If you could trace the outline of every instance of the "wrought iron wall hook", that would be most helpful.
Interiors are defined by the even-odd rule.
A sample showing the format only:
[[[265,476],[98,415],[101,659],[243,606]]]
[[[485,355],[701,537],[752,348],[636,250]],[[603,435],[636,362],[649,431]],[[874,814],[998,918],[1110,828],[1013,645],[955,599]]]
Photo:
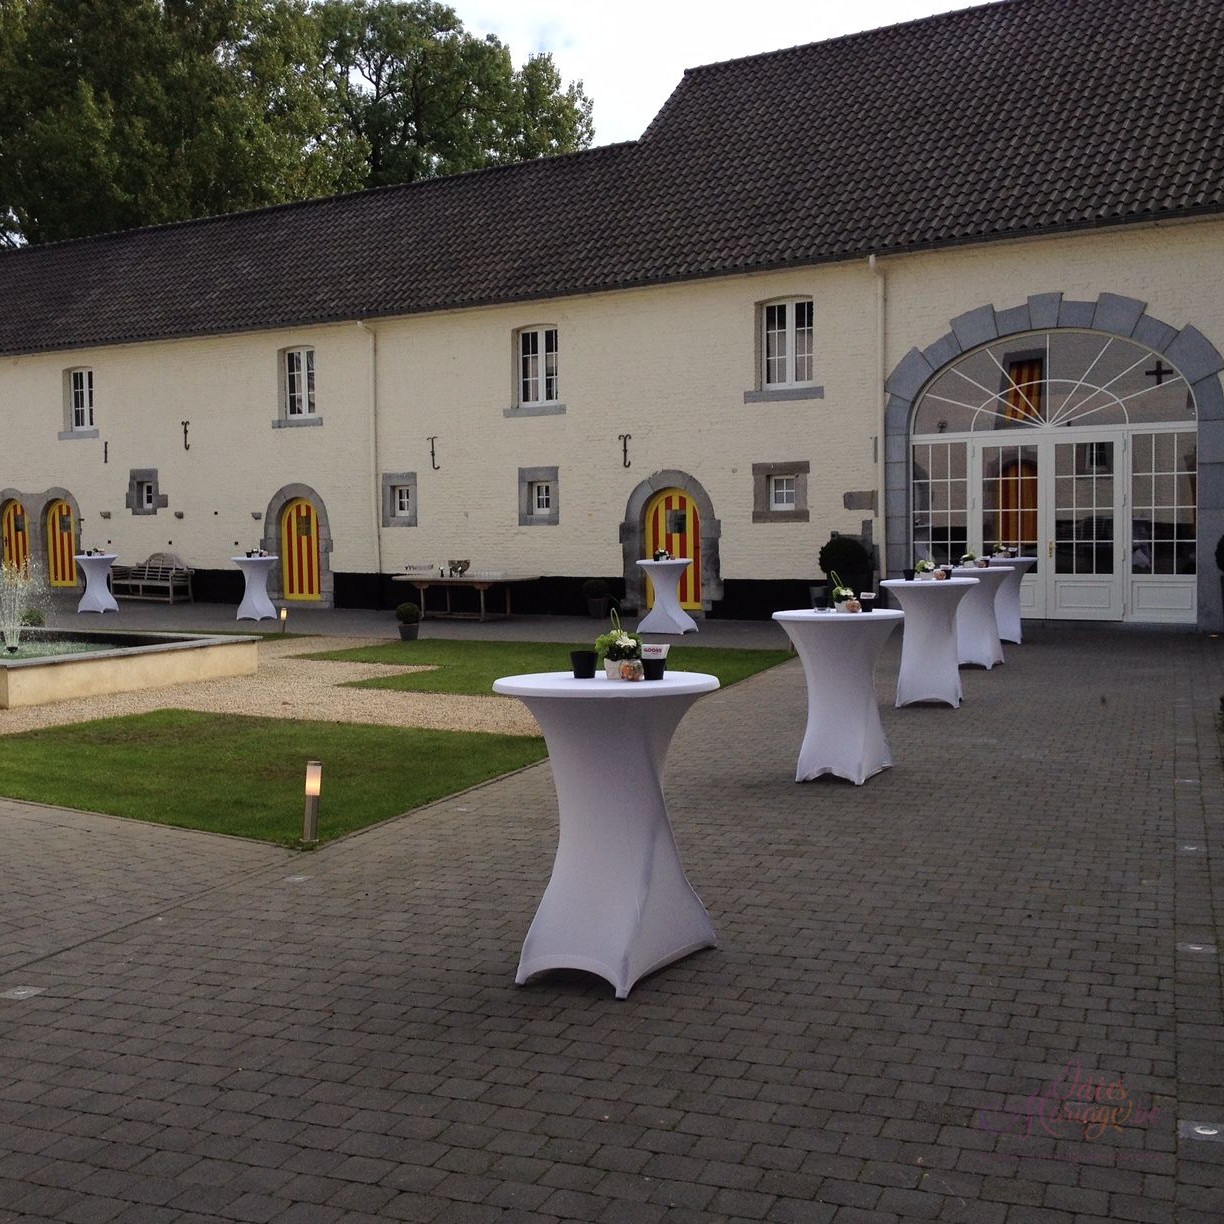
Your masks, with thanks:
[[[440,470],[440,466],[436,461],[436,455],[435,446],[437,435],[430,435],[427,440],[430,442],[431,466],[432,470]]]
[[[623,467],[628,468],[632,465],[628,455],[628,443],[631,439],[633,435],[625,433],[617,436],[622,443],[622,453]]]
[[[183,431],[183,445],[185,451],[190,449],[190,444],[188,440],[188,431],[190,423],[189,420],[182,420],[181,424]]]

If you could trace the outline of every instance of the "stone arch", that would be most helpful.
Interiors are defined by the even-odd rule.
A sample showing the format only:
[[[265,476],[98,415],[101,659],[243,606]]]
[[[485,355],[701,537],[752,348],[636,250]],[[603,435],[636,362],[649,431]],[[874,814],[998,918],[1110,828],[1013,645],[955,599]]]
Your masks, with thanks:
[[[300,498],[310,501],[318,515],[320,560],[320,607],[334,607],[334,575],[330,563],[333,540],[325,502],[313,487],[300,483],[291,483],[277,490],[269,500],[264,514],[261,547],[272,554],[279,553],[281,516],[289,503]],[[283,582],[281,567],[277,566],[270,572],[268,585],[269,595],[274,599],[283,597]]]
[[[1062,328],[1075,328],[1110,334],[1142,344],[1169,361],[1185,379],[1195,400],[1198,437],[1198,628],[1218,628],[1224,615],[1214,559],[1215,542],[1224,534],[1224,389],[1220,379],[1224,358],[1211,342],[1191,324],[1179,329],[1148,314],[1144,301],[1104,292],[1095,301],[1066,299],[1060,291],[1030,296],[1024,304],[1005,309],[983,304],[951,320],[949,331],[924,349],[911,348],[886,379],[885,450],[886,569],[893,576],[908,564],[908,530],[912,512],[910,503],[909,436],[914,409],[924,390],[938,372],[967,352],[1011,335]]]
[[[719,540],[722,526],[715,515],[712,501],[701,483],[689,473],[668,468],[655,473],[635,486],[627,500],[624,518],[619,529],[626,592],[624,606],[627,611],[640,611],[644,600],[644,575],[635,563],[644,557],[646,506],[655,493],[673,486],[683,490],[696,502],[701,523],[702,608],[708,612],[713,603],[723,597],[723,584],[721,579]]]

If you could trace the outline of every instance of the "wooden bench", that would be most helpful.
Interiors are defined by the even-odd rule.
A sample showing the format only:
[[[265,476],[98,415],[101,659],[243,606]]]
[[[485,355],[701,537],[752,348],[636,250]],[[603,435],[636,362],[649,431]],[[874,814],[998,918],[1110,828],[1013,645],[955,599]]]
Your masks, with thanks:
[[[113,565],[110,574],[111,590],[116,598],[159,600],[173,604],[177,595],[189,602],[193,602],[191,579],[193,572],[177,555],[169,553],[155,553],[142,563],[130,566]]]

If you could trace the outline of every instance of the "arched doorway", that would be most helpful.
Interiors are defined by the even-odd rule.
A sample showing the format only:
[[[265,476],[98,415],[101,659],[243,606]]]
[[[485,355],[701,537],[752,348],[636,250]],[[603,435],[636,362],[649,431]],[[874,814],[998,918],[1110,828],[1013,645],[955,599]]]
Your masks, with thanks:
[[[681,489],[673,487],[659,491],[647,504],[644,519],[645,546],[643,556],[650,559],[657,550],[666,550],[673,558],[688,558],[693,562],[681,577],[679,589],[680,606],[686,610],[702,609],[701,529],[700,514],[694,499]],[[653,587],[647,577],[644,598],[646,607],[653,607],[654,599]]]
[[[22,502],[16,499],[5,501],[0,511],[0,533],[3,543],[3,563],[7,566],[25,568],[28,564],[30,552],[30,541],[26,511]]]
[[[73,508],[67,500],[60,498],[49,502],[45,511],[45,520],[47,548],[47,577],[49,585],[54,588],[73,587],[77,585],[77,569],[74,557],[77,550],[77,541]]]
[[[639,483],[629,494],[623,519],[619,527],[625,588],[624,606],[628,611],[646,607],[646,577],[636,562],[652,556],[656,548],[667,548],[675,555],[692,556],[696,576],[696,588],[690,587],[685,607],[691,610],[708,609],[723,596],[720,563],[721,524],[714,511],[713,504],[702,483],[683,470],[665,469],[654,473]],[[683,496],[688,505],[685,509],[677,502],[670,508],[675,511],[685,510],[684,546],[679,543],[680,532],[673,532],[673,545],[668,545],[667,494]],[[657,507],[665,511],[650,535],[650,524]],[[670,525],[679,527],[679,517],[673,518]]]
[[[1219,616],[1213,573],[1205,576],[1200,560],[1215,544],[1199,538],[1224,511],[1224,488],[1207,467],[1207,481],[1200,480],[1198,450],[1224,441],[1224,403],[1219,378],[1224,359],[1193,327],[1178,331],[1145,314],[1143,303],[1103,293],[1097,302],[1068,302],[1048,293],[1003,312],[986,306],[955,319],[953,330],[923,351],[913,350],[888,379],[887,433],[892,443],[886,468],[887,501],[908,506],[908,517],[888,525],[888,568],[894,574],[920,556],[951,560],[967,549],[984,551],[1001,542],[1038,558],[1022,589],[1022,609],[1030,617],[1214,624]]]
[[[320,535],[318,514],[313,504],[303,496],[288,501],[282,513],[280,527],[280,548],[283,596],[285,600],[302,601],[319,601],[322,597]]]

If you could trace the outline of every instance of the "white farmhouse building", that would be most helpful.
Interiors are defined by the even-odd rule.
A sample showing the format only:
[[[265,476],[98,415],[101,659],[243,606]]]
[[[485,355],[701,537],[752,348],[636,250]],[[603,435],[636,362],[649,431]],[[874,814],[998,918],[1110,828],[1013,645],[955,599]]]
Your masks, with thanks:
[[[1224,530],[1224,6],[1216,0],[1006,0],[895,27],[691,70],[640,140],[519,166],[0,254],[0,502],[6,558],[39,557],[59,584],[75,584],[74,547],[107,546],[129,561],[172,550],[196,568],[197,597],[238,598],[234,553],[259,544],[283,558],[270,586],[278,599],[375,606],[400,599],[390,575],[463,557],[476,569],[537,578],[514,596],[523,609],[577,611],[581,579],[607,577],[638,607],[646,597],[635,561],[660,546],[695,559],[683,602],[710,615],[761,615],[806,599],[820,547],[834,532],[862,538],[884,572],[1003,541],[1040,558],[1024,589],[1028,616],[1221,624],[1216,545]]]

